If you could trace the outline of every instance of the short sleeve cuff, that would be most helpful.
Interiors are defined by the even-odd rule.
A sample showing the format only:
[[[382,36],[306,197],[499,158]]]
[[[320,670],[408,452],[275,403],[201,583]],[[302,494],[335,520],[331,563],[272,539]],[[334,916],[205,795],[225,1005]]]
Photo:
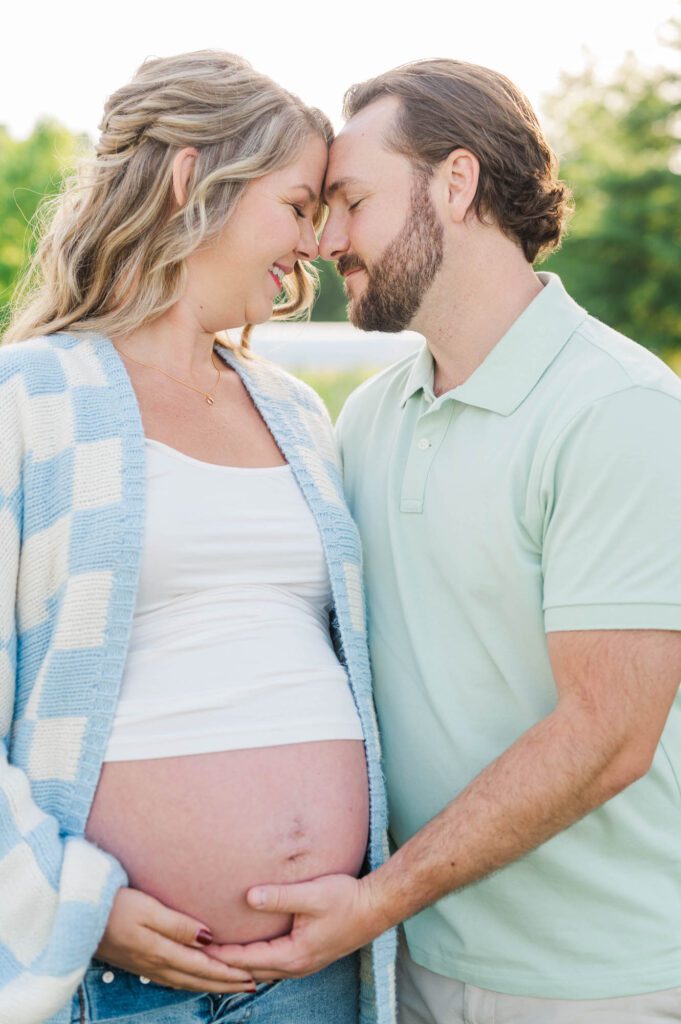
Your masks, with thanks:
[[[545,632],[587,630],[630,629],[648,629],[681,631],[681,605],[663,604],[593,604],[551,607],[544,610]]]

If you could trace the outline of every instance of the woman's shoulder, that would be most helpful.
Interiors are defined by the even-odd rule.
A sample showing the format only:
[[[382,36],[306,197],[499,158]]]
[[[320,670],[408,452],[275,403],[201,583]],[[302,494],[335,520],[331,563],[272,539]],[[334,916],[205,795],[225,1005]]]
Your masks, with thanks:
[[[51,334],[31,337],[23,340],[0,344],[0,381],[4,383],[18,376],[23,377],[29,382],[35,378],[45,386],[52,380],[55,387],[67,384],[63,364],[76,358],[84,346],[84,339],[64,334]]]
[[[49,393],[60,390],[63,382],[63,371],[50,341],[49,337],[34,337],[23,341],[7,343],[0,346],[0,418],[4,421],[6,417],[15,417],[15,410],[24,405],[33,395]]]
[[[22,392],[29,396],[55,394],[69,391],[72,387],[87,383],[106,385],[107,379],[97,349],[99,338],[82,335],[59,333],[32,337],[0,345],[0,386],[7,394],[7,389]]]

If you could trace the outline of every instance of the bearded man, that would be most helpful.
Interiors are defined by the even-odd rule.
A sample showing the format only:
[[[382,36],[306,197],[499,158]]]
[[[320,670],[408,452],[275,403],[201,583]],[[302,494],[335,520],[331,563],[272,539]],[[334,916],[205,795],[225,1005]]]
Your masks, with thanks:
[[[657,358],[596,320],[569,297],[556,275],[534,272],[533,263],[559,245],[571,199],[528,100],[504,76],[474,65],[441,59],[407,65],[348,90],[345,126],[333,145],[326,181],[329,215],[319,249],[345,276],[351,321],[365,330],[417,330],[426,338],[421,351],[378,375],[351,395],[338,424],[348,498],[365,546],[369,631],[395,850],[385,866],[358,881],[338,876],[289,887],[263,886],[249,893],[253,906],[296,914],[290,936],[234,951],[229,961],[265,979],[309,973],[402,921],[398,997],[402,1024],[567,1024],[681,1021],[681,550],[678,537],[681,520],[681,383]]]

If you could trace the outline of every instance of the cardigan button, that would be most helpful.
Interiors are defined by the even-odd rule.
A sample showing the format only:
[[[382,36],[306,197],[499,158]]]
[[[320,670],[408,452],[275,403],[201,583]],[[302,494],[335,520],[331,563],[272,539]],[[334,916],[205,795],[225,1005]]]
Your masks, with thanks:
[[[140,979],[141,984],[146,985],[150,983],[150,979],[148,977],[144,976],[139,976],[139,981]]]
[[[102,976],[102,980],[105,984],[109,984],[114,981],[115,976],[114,972],[110,971],[105,971]]]

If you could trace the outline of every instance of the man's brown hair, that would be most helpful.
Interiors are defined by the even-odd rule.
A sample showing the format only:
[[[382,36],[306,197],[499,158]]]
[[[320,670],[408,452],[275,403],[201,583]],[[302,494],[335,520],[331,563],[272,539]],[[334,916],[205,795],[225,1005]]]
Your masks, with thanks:
[[[502,74],[480,66],[449,59],[433,59],[402,65],[370,80],[352,86],[344,96],[344,115],[348,119],[376,100],[388,95],[399,97],[402,105],[386,144],[395,151],[409,157],[417,168],[430,172],[456,148],[465,148],[476,156],[480,165],[480,177],[472,208],[480,220],[491,219],[504,233],[518,242],[530,263],[558,248],[572,204],[569,186],[557,179],[557,162],[528,100],[514,84]]]

